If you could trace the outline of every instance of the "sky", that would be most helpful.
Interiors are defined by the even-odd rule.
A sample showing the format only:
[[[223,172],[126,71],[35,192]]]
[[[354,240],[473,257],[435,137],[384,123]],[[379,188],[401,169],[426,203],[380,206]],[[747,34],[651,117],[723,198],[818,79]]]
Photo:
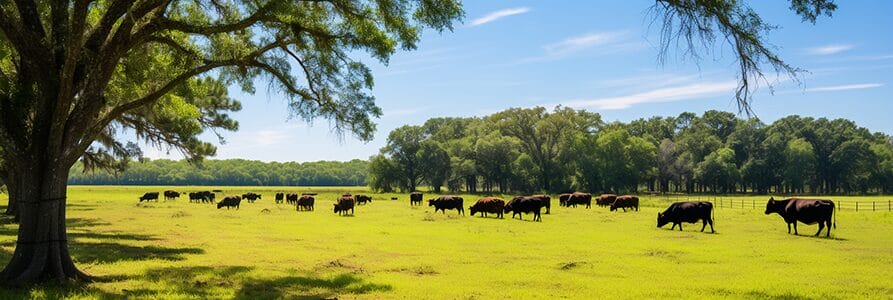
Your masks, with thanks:
[[[241,124],[238,132],[221,132],[227,142],[220,144],[211,132],[202,137],[218,145],[217,159],[239,158],[266,161],[305,161],[367,159],[385,145],[388,133],[399,126],[423,124],[428,118],[483,116],[512,107],[566,106],[600,113],[605,122],[627,121],[654,116],[674,116],[687,111],[700,114],[708,110],[739,111],[734,97],[737,64],[729,44],[718,42],[711,52],[702,52],[700,61],[672,52],[664,63],[659,62],[659,27],[651,25],[648,10],[654,1],[484,1],[464,1],[465,17],[452,31],[425,31],[416,51],[398,51],[386,65],[359,54],[355,57],[370,66],[376,81],[372,93],[385,114],[375,121],[378,127],[374,140],[365,143],[349,135],[337,135],[326,120],[317,119],[310,123],[289,115],[285,98],[260,83],[255,94],[242,93],[238,87],[230,87],[230,96],[242,101],[243,110],[231,115]],[[834,17],[821,17],[816,24],[804,22],[788,8],[788,1],[748,1],[766,22],[779,26],[767,36],[779,56],[792,65],[807,70],[800,84],[769,72],[767,77],[775,83],[772,91],[763,83],[754,95],[752,109],[765,124],[788,115],[850,119],[874,132],[893,133],[893,20],[888,16],[893,9],[893,0],[839,1]],[[165,148],[144,147],[144,154],[151,158],[180,158],[178,154]]]

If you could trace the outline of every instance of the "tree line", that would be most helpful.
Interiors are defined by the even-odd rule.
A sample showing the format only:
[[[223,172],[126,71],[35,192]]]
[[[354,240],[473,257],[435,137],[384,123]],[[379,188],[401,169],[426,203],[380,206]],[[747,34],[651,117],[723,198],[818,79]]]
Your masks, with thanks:
[[[893,191],[893,137],[884,133],[872,132],[850,120],[805,117],[790,115],[767,125],[756,118],[742,119],[732,113],[712,110],[699,115],[687,111],[677,116],[644,118],[625,123],[619,122],[605,123],[598,113],[558,106],[551,111],[541,107],[529,108],[512,108],[483,117],[457,118],[433,118],[421,125],[407,125],[389,132],[386,146],[369,160],[369,186],[378,191],[413,190],[424,183],[437,191],[445,188],[451,191],[478,192],[563,192],[576,190],[623,193],[628,192],[747,193],[847,194],[886,193]]]
[[[100,171],[84,171],[83,162],[76,163],[69,172],[69,184],[88,185],[193,185],[226,186],[349,186],[365,185],[368,166],[368,161],[357,159],[345,162],[333,161],[299,162],[266,162],[240,159],[206,160],[197,165],[184,160],[171,160],[165,159],[131,161],[123,171],[115,173]]]

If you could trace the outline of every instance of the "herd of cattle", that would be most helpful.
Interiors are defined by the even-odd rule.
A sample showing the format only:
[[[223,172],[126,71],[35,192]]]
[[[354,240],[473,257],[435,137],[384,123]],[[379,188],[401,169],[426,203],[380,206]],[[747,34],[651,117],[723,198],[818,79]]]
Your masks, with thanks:
[[[818,223],[819,227],[816,237],[827,227],[826,236],[830,237],[831,226],[837,228],[834,220],[835,204],[832,200],[793,198],[778,201],[771,197],[767,202],[765,214],[778,213],[788,225],[788,234],[793,224],[794,234],[798,234],[797,229],[797,221],[809,225]],[[470,215],[480,213],[483,218],[492,213],[498,218],[503,218],[504,214],[512,213],[512,220],[517,216],[521,221],[524,214],[533,214],[533,221],[541,221],[541,213],[544,208],[546,214],[550,214],[551,206],[551,196],[540,194],[528,196],[518,196],[508,201],[495,197],[482,197],[469,207]],[[711,232],[715,232],[713,225],[713,203],[704,201],[674,202],[657,216],[657,228],[672,223],[671,231],[678,227],[682,231],[682,223],[693,223],[702,222],[701,233],[710,224]],[[595,198],[596,206],[609,207],[610,211],[624,210],[639,210],[639,197],[631,195],[602,194]],[[280,192],[275,194],[275,203],[295,205],[297,211],[313,211],[316,193],[284,193]],[[344,194],[337,198],[333,211],[339,215],[354,214],[355,205],[372,203],[372,196]],[[464,198],[453,195],[446,195],[428,200],[428,206],[435,208],[434,213],[440,211],[445,214],[447,210],[456,210],[459,215],[464,215]],[[593,196],[589,193],[573,192],[558,195],[559,205],[563,207],[591,206]],[[242,198],[251,204],[262,198],[260,194],[250,192],[244,194],[224,197],[220,202],[216,202],[218,210],[223,207],[239,209]],[[222,190],[189,192],[189,203],[215,203],[215,193]],[[413,191],[410,195],[410,206],[422,205],[423,193]],[[153,200],[158,201],[159,192],[148,192],[139,198],[140,202]],[[182,193],[170,190],[162,192],[166,201],[177,199]]]

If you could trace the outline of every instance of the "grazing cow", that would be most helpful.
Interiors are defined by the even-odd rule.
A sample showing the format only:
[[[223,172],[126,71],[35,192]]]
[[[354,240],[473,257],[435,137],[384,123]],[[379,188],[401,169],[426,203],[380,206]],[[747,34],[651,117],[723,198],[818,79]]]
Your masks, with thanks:
[[[430,208],[431,206],[435,207],[435,213],[439,210],[445,214],[445,210],[450,209],[450,210],[455,209],[457,210],[458,214],[464,215],[463,198],[458,196],[452,195],[445,195],[437,198],[428,200],[429,206]]]
[[[512,219],[517,214],[522,221],[523,213],[534,213],[534,221],[541,221],[541,209],[545,206],[540,198],[528,196],[518,196],[509,201],[505,206],[503,210],[504,213],[513,212]]]
[[[788,234],[791,230],[791,224],[793,224],[794,234],[797,235],[797,221],[809,225],[818,223],[819,228],[815,236],[819,235],[826,225],[828,229],[826,237],[830,237],[830,233],[832,225],[836,228],[836,221],[832,222],[835,206],[834,202],[830,200],[818,199],[811,199],[791,198],[783,200],[775,200],[772,196],[767,203],[765,214],[778,213],[788,225]]]
[[[296,193],[289,193],[285,196],[286,198],[286,202],[287,204],[296,205],[299,197]]]
[[[639,204],[639,199],[637,196],[625,195],[616,197],[615,201],[610,205],[610,211],[614,211],[619,208],[626,212],[626,208],[634,209],[638,212]]]
[[[411,193],[410,194],[410,200],[411,206],[416,205],[422,206],[423,194],[419,192],[413,192]]]
[[[391,197],[391,200],[398,200],[398,197]]]
[[[262,195],[251,192],[245,194],[244,195],[243,193],[242,198],[246,200],[250,203],[254,203],[257,199],[261,199],[261,196]]]
[[[155,200],[157,202],[159,194],[158,192],[148,192],[143,195],[144,196],[139,197],[139,202],[145,201],[147,202],[151,200]]]
[[[199,193],[195,192],[189,192],[188,194],[189,198],[189,202],[192,203],[194,202],[197,203],[201,200],[200,199]]]
[[[571,194],[566,203],[565,206],[570,207],[575,207],[578,205],[585,205],[587,209],[592,207],[591,206],[592,195],[589,193],[576,192]]]
[[[505,206],[505,201],[499,198],[493,197],[485,197],[478,200],[474,205],[469,207],[470,214],[473,216],[478,212],[481,212],[481,217],[486,217],[488,213],[493,213],[497,215],[497,218],[503,218],[503,210]]]
[[[208,191],[203,191],[205,192],[200,192],[203,194],[202,203],[214,203],[214,202],[216,195],[215,193]]]
[[[337,200],[338,204],[334,204],[334,213],[339,213],[339,215],[346,215],[349,209],[352,216],[354,213],[355,201],[354,197],[347,195],[349,196],[342,196]]]
[[[217,208],[219,209],[223,207],[227,207],[229,210],[232,206],[239,210],[241,200],[241,196],[228,196],[230,197],[225,197],[223,200],[218,203],[217,204]]]
[[[372,197],[367,195],[363,195],[361,194],[355,196],[355,199],[358,205],[361,204],[366,204],[367,202],[371,203],[372,201]]]
[[[708,223],[711,227],[711,233],[715,233],[713,225],[713,220],[712,216],[713,206],[711,202],[701,201],[689,201],[687,202],[676,202],[670,205],[664,212],[658,213],[657,226],[659,228],[669,223],[673,223],[672,230],[678,225],[681,232],[682,230],[682,222],[693,223],[702,220],[703,224],[701,232],[703,232]]]
[[[296,210],[300,211],[301,210],[313,211],[314,207],[315,198],[313,196],[307,195],[303,195],[297,199],[296,204]]]
[[[533,195],[530,197],[538,198],[544,206],[546,210],[545,214],[550,214],[551,200],[550,196],[541,194],[536,194],[538,195]]]
[[[275,203],[278,204],[283,203],[285,193],[279,192],[275,194]]]
[[[173,200],[179,197],[180,195],[180,193],[172,190],[168,190],[163,192],[165,200],[165,201],[172,200]]]
[[[569,199],[572,194],[570,193],[563,193],[559,195],[559,203],[561,207],[567,206],[567,203]]]
[[[601,207],[603,207],[611,205],[616,199],[617,195],[613,194],[602,194],[597,198],[596,199],[596,204]]]

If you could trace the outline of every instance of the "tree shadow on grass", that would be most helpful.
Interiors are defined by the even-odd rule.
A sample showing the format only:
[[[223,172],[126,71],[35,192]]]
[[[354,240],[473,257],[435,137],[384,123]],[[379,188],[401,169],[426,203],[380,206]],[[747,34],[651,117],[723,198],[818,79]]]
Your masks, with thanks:
[[[750,291],[745,294],[747,298],[758,299],[784,300],[810,300],[815,298],[807,297],[795,294],[790,292],[778,294],[774,294],[763,291]]]
[[[282,299],[320,299],[335,298],[342,294],[364,294],[381,291],[386,292],[394,289],[391,285],[366,282],[365,280],[351,273],[345,273],[329,278],[320,277],[312,274],[305,276],[291,276],[274,279],[250,280],[245,282],[235,295],[235,299],[267,299],[271,298]]]
[[[152,260],[156,259],[172,261],[178,261],[185,260],[185,255],[190,254],[203,254],[205,250],[198,248],[168,248],[149,245],[145,246],[137,246],[120,243],[103,242],[101,243],[85,243],[73,242],[68,244],[72,257],[76,263],[105,264],[126,261]]]

